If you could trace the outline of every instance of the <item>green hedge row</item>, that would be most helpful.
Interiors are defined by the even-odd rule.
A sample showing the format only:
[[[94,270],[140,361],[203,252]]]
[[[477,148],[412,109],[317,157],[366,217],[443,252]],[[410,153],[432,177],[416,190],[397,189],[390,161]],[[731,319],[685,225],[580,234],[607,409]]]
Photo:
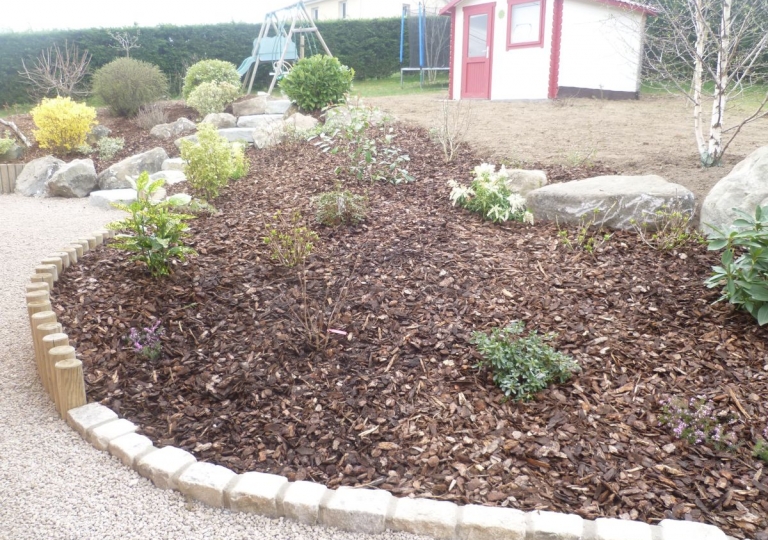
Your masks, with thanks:
[[[213,58],[229,61],[237,65],[251,53],[253,41],[259,34],[260,24],[233,24],[189,26],[161,26],[149,28],[123,28],[110,30],[135,33],[140,30],[139,48],[130,51],[132,57],[158,65],[169,77],[174,92],[178,94],[186,68],[200,59]],[[18,72],[22,70],[22,59],[29,65],[39,56],[41,51],[55,44],[63,47],[65,41],[91,53],[91,72],[119,56],[125,55],[123,51],[114,48],[115,42],[109,35],[106,28],[62,31],[0,34],[0,105],[29,102],[28,86]],[[399,70],[400,19],[389,19],[329,21],[316,23],[331,52],[344,64],[354,68],[357,79],[377,78],[389,76]],[[323,51],[315,38],[308,38],[305,45],[305,55]],[[257,78],[260,88],[267,83],[269,70],[265,65]]]

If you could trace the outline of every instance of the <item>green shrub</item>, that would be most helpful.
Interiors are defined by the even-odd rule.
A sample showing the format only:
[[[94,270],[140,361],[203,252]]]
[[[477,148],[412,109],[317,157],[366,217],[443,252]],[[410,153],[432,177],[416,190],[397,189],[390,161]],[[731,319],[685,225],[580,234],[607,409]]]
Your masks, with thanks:
[[[469,187],[463,186],[454,181],[447,183],[452,188],[450,198],[454,206],[460,206],[475,213],[479,213],[484,219],[494,222],[502,222],[512,220],[533,223],[533,216],[525,210],[525,198],[518,193],[513,192],[507,185],[508,174],[504,165],[497,172],[494,165],[485,163],[474,168],[473,173],[474,179]]]
[[[570,249],[580,249],[592,255],[595,250],[610,240],[612,234],[604,230],[602,223],[596,225],[597,219],[601,209],[595,208],[590,215],[586,213],[581,215],[574,234],[572,237],[570,229],[562,228],[557,222],[559,242]]]
[[[273,216],[273,222],[265,224],[266,236],[261,239],[270,248],[272,260],[277,260],[282,266],[293,267],[304,262],[311,252],[318,238],[317,234],[306,227],[301,225],[302,217],[298,211],[294,212],[289,219],[284,216],[280,210]]]
[[[342,65],[337,58],[323,55],[316,55],[298,61],[290,72],[280,80],[279,86],[291,100],[295,102],[299,108],[305,111],[317,111],[327,106],[343,102],[346,94],[350,91],[355,70]]]
[[[200,61],[191,66],[186,72],[182,93],[185,100],[189,98],[193,90],[203,83],[229,83],[235,86],[239,86],[240,82],[240,77],[234,64],[222,60],[211,59]]]
[[[69,152],[85,144],[87,135],[96,124],[96,110],[86,105],[75,102],[70,97],[59,97],[51,99],[43,99],[30,113],[37,129],[33,132],[40,147]]]
[[[102,137],[104,138],[98,140],[97,147],[100,159],[105,160],[111,159],[124,148],[125,141],[124,138]]]
[[[145,263],[153,277],[169,275],[171,260],[176,259],[183,261],[189,255],[194,255],[195,251],[184,244],[184,238],[188,236],[188,227],[186,223],[192,216],[174,211],[175,208],[189,204],[190,196],[183,194],[176,195],[162,202],[153,201],[152,196],[165,183],[163,179],[151,181],[147,172],[143,172],[137,179],[137,199],[129,204],[114,203],[113,206],[130,214],[126,219],[110,224],[108,228],[129,231],[128,235],[118,237],[112,245],[117,248],[137,253],[132,259]]]
[[[166,77],[157,66],[128,57],[116,59],[97,70],[93,77],[93,92],[103,100],[114,114],[121,116],[135,116],[142,105],[158,100],[167,94],[168,82]]]
[[[750,313],[761,326],[768,323],[768,206],[757,206],[754,217],[738,209],[734,210],[740,217],[733,222],[733,227],[725,231],[713,228],[715,232],[709,236],[709,250],[718,250],[725,249],[721,258],[721,265],[713,267],[714,274],[705,282],[709,288],[723,287],[722,294],[719,300],[726,300]]]
[[[15,144],[15,140],[10,138],[0,137],[0,155],[2,155],[9,151]]]
[[[223,112],[227,105],[233,102],[240,94],[240,87],[227,82],[204,82],[194,89],[186,100],[187,105],[197,110],[200,115],[203,116],[213,113],[219,113]]]
[[[236,142],[231,144],[232,152],[232,158],[233,170],[230,178],[233,180],[238,180],[244,177],[248,173],[250,164],[245,152],[247,145],[243,143]]]
[[[669,251],[680,248],[691,241],[697,242],[703,239],[697,230],[691,226],[693,212],[682,209],[680,202],[663,205],[653,213],[652,225],[646,222],[639,224],[634,218],[630,222],[642,241],[654,249],[662,251]]]
[[[226,186],[229,180],[237,172],[233,157],[233,147],[231,143],[221,136],[212,124],[202,124],[197,133],[198,142],[183,140],[181,144],[181,157],[185,161],[184,172],[191,187],[202,194],[206,201],[210,202],[218,196],[221,188]]]
[[[555,381],[562,383],[569,379],[574,372],[581,370],[573,358],[555,350],[544,342],[552,339],[553,333],[540,336],[534,330],[525,337],[518,337],[524,331],[524,322],[514,321],[504,329],[494,328],[489,335],[481,332],[473,332],[470,342],[476,345],[483,358],[477,367],[488,366],[492,369],[494,382],[506,395],[518,400],[531,400],[535,393],[547,387],[550,382]]]
[[[335,226],[345,223],[350,223],[355,224],[364,220],[366,215],[367,209],[366,207],[367,201],[366,197],[352,193],[348,190],[343,190],[338,187],[335,190],[322,193],[317,196],[312,198],[312,203],[317,209],[315,218],[317,222],[329,226]]]

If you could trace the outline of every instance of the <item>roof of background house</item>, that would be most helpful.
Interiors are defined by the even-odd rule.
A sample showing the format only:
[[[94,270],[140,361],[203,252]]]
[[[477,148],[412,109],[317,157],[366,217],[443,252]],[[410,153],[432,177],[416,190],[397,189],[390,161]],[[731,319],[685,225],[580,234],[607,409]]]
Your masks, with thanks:
[[[649,6],[628,0],[591,0],[591,1],[634,11],[638,11],[648,15],[656,15],[659,13],[656,10]],[[451,0],[445,7],[440,10],[441,15],[451,12],[457,4],[465,0]],[[316,2],[320,0],[312,0]]]

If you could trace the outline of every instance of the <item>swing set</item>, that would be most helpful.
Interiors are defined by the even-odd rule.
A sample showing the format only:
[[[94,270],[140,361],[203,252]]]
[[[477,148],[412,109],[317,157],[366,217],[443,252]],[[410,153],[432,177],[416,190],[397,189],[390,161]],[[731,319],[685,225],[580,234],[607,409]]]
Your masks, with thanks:
[[[320,46],[326,55],[332,55],[305,6],[303,0],[289,6],[267,13],[258,36],[254,41],[251,56],[243,60],[237,71],[243,79],[244,89],[247,81],[247,94],[251,93],[257,70],[261,63],[271,63],[272,71],[272,79],[267,93],[271,94],[277,82],[291,70],[292,62],[305,57],[305,48],[309,49],[310,56],[320,53]],[[295,40],[298,35],[298,48]],[[319,48],[314,40],[320,44]]]

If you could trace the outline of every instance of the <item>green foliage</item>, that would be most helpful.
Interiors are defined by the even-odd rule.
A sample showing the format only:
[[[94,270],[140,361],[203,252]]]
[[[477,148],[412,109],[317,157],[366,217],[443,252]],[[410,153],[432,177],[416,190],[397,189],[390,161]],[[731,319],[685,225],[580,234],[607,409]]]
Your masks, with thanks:
[[[754,217],[737,209],[733,209],[740,217],[733,222],[732,228],[726,230],[714,229],[714,233],[710,235],[708,250],[724,250],[721,259],[721,265],[713,267],[713,275],[705,282],[708,288],[723,287],[722,294],[719,301],[726,300],[750,313],[757,321],[760,326],[768,324],[768,206],[757,206]]]
[[[112,245],[117,248],[136,253],[132,259],[146,264],[152,276],[157,277],[170,274],[170,262],[174,259],[184,261],[187,256],[196,254],[192,248],[184,245],[184,240],[188,235],[187,221],[194,216],[174,211],[178,207],[189,204],[190,196],[179,194],[161,202],[152,201],[152,196],[164,183],[163,179],[151,181],[147,172],[143,172],[137,179],[137,199],[129,204],[112,204],[117,208],[131,214],[126,219],[108,225],[112,229],[129,231],[127,236],[118,236]]]
[[[0,156],[11,150],[15,144],[15,140],[11,138],[0,137]]]
[[[317,111],[325,107],[343,102],[351,87],[354,76],[354,70],[341,64],[337,58],[319,54],[308,58],[303,58],[296,63],[291,71],[280,80],[279,86],[291,100],[297,104],[299,108],[305,111]]]
[[[759,439],[754,446],[752,455],[757,458],[768,463],[768,442],[764,439]],[[767,427],[763,434],[768,439],[768,429]]]
[[[93,77],[93,92],[105,102],[113,113],[120,116],[135,116],[142,105],[155,101],[166,95],[168,90],[168,81],[158,66],[132,58],[125,57],[116,59],[96,71]]]
[[[690,225],[693,217],[692,212],[682,210],[679,205],[664,205],[654,212],[653,227],[646,222],[639,224],[633,219],[631,223],[641,240],[654,249],[662,251],[671,251],[679,248],[692,241],[697,242],[702,241],[701,235]]]
[[[232,169],[231,180],[238,180],[246,176],[249,171],[250,163],[245,153],[247,145],[243,143],[236,142],[231,145],[232,157]]]
[[[533,223],[533,216],[525,210],[525,198],[518,193],[513,192],[507,184],[508,174],[504,165],[497,172],[494,165],[485,163],[474,168],[473,173],[474,179],[469,187],[463,186],[452,180],[447,184],[451,187],[450,200],[454,206],[459,206],[481,215],[484,219],[494,222],[503,222],[511,220]]]
[[[602,225],[595,225],[599,209],[594,209],[591,215],[585,214],[580,217],[576,230],[575,235],[571,236],[571,231],[560,227],[558,222],[558,236],[561,243],[565,246],[571,249],[580,249],[592,255],[596,249],[604,244],[610,239],[612,235],[604,230]]]
[[[96,123],[96,110],[84,104],[77,103],[68,97],[58,97],[51,99],[44,98],[41,103],[30,112],[37,129],[33,132],[40,147],[69,152],[84,144],[88,134]]]
[[[274,215],[271,223],[265,223],[266,236],[261,239],[271,250],[271,259],[277,261],[282,265],[288,267],[293,267],[299,264],[303,264],[313,249],[318,238],[317,234],[301,224],[303,219],[300,213],[296,210],[288,219],[279,211]]]
[[[334,190],[322,193],[312,198],[312,203],[316,208],[316,221],[327,226],[337,226],[344,223],[356,224],[364,220],[367,212],[367,200],[364,196],[355,194],[338,186]]]
[[[198,111],[201,117],[213,113],[220,113],[224,111],[227,105],[236,100],[240,94],[240,86],[226,82],[204,82],[193,89],[186,100],[188,105]]]
[[[121,151],[124,147],[125,142],[124,138],[103,137],[102,139],[99,139],[96,145],[99,153],[99,158],[103,160],[110,160]]]
[[[523,333],[525,325],[520,321],[513,321],[505,329],[493,328],[489,334],[474,332],[470,340],[477,348],[483,359],[478,363],[478,367],[488,366],[492,369],[494,382],[505,394],[516,400],[531,400],[534,394],[545,388],[553,381],[562,383],[569,379],[573,373],[581,369],[573,358],[556,350],[545,342],[554,338],[553,333],[540,336],[534,330],[524,337],[518,337]]]
[[[203,83],[228,83],[236,87],[240,85],[240,77],[237,72],[237,68],[233,63],[221,60],[211,59],[207,60],[202,60],[196,63],[189,68],[185,76],[182,94],[185,99],[188,99],[194,90]]]
[[[220,189],[226,186],[229,180],[238,173],[237,166],[242,168],[243,164],[236,164],[235,153],[232,144],[219,134],[215,127],[211,124],[202,124],[197,133],[198,142],[183,140],[181,144],[181,157],[185,161],[184,172],[191,187],[202,194],[206,201],[210,202],[218,197]]]

